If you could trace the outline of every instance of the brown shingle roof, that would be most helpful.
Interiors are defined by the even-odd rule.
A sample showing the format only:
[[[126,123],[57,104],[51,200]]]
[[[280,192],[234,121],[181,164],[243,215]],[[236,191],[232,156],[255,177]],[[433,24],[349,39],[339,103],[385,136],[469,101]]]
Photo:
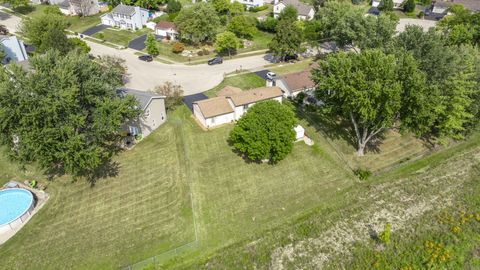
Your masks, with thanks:
[[[205,118],[208,118],[233,112],[234,110],[225,97],[221,96],[222,97],[216,97],[203,100],[195,102],[192,104],[197,104],[200,109],[201,112]]]
[[[295,7],[297,9],[298,15],[307,16],[313,8],[312,6],[308,5],[297,0],[281,0],[279,3],[281,2],[285,4],[285,6],[286,6],[290,5]]]
[[[237,87],[230,86],[226,86],[215,95],[220,96],[229,96],[237,94],[242,92],[243,90]]]
[[[174,23],[165,21],[161,21],[157,23],[156,28],[159,29],[165,30],[172,29],[176,29],[176,27]]]
[[[294,73],[287,74],[281,77],[281,79],[292,92],[295,92],[300,91],[306,89],[315,87],[315,82],[313,82],[310,78],[310,71],[306,70],[307,71],[303,71]]]
[[[241,92],[237,94],[229,96],[235,106],[239,106],[248,104],[260,101],[282,96],[283,93],[279,87],[273,86],[275,87],[263,87]]]

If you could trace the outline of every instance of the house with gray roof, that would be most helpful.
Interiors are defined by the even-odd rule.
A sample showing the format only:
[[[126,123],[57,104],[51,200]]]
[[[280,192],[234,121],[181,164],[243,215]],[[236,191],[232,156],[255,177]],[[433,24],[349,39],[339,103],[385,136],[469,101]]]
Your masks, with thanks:
[[[307,20],[312,20],[315,14],[315,11],[313,7],[307,4],[303,3],[298,0],[275,0],[273,10],[274,18],[278,18],[278,17],[283,10],[288,6],[292,6],[297,10],[298,14],[298,15],[297,19],[306,21]]]
[[[144,138],[164,123],[167,119],[165,103],[165,99],[166,97],[152,92],[142,91],[125,88],[117,89],[117,94],[120,96],[132,95],[136,98],[143,113],[139,118],[129,122],[124,125],[124,131],[128,142],[128,138]]]
[[[132,30],[141,29],[147,22],[149,18],[149,11],[145,9],[141,8],[137,6],[128,6],[123,4],[119,4],[109,13],[104,14],[100,17],[102,24],[107,25],[114,27],[118,27],[122,29],[128,29]]]

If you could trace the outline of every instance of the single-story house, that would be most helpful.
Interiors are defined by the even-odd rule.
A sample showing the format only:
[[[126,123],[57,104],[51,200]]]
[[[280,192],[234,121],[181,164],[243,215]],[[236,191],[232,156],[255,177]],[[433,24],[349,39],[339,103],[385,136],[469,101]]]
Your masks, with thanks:
[[[289,5],[295,7],[298,13],[298,15],[297,19],[306,21],[307,20],[312,20],[315,14],[315,11],[313,7],[307,4],[303,3],[298,0],[275,0],[273,10],[274,18],[278,18],[278,17],[283,10]]]
[[[233,3],[235,1],[240,3],[244,5],[248,8],[253,7],[259,7],[264,5],[264,0],[232,0],[229,2]]]
[[[294,98],[301,92],[310,91],[316,88],[315,82],[311,80],[310,75],[310,70],[304,70],[306,71],[297,72],[284,75],[277,79],[276,78],[275,84],[282,90],[284,97],[290,97]]]
[[[68,16],[74,16],[79,15],[88,16],[96,14],[100,12],[100,8],[97,0],[50,0],[46,1],[43,1],[51,5],[57,5],[62,13]]]
[[[166,38],[171,40],[175,40],[178,36],[178,32],[176,31],[176,27],[174,23],[165,21],[161,21],[157,23],[155,27],[155,34]]]
[[[193,112],[196,119],[201,123],[203,127],[208,128],[214,127],[223,124],[230,123],[237,120],[252,106],[258,102],[266,100],[275,100],[281,103],[283,94],[279,87],[263,87],[245,91],[238,92],[238,88],[228,86],[220,91],[218,96],[216,97],[199,101],[193,103]]]
[[[2,63],[2,64],[6,64],[10,62],[11,61],[19,62],[27,60],[28,58],[27,52],[24,43],[19,39],[15,36],[12,36],[0,35],[0,46],[1,46],[3,50],[5,55],[4,59],[0,59]]]
[[[137,6],[128,6],[123,4],[119,4],[109,13],[105,14],[100,17],[102,24],[120,28],[133,30],[140,29],[146,24],[149,18],[149,14],[148,10],[141,8]]]
[[[165,104],[165,97],[152,92],[142,91],[125,88],[117,89],[118,96],[132,95],[136,98],[143,112],[142,116],[125,124],[124,130],[128,138],[137,138],[139,137],[144,138],[164,123],[167,118]]]
[[[479,12],[480,10],[480,0],[437,0],[432,3],[432,13],[439,14],[447,14],[448,12],[448,8],[452,5],[457,4],[462,5],[467,9],[473,12]]]

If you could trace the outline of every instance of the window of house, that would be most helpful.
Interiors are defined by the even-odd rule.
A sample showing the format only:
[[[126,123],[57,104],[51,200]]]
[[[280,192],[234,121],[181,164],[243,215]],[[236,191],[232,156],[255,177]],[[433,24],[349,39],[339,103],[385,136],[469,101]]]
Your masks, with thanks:
[[[215,117],[212,117],[211,119],[211,123],[214,124],[215,124]]]
[[[155,118],[152,123],[153,127],[157,126],[156,125],[156,123]]]
[[[144,115],[147,117],[149,117],[150,113],[150,109],[148,109],[146,110]]]
[[[245,110],[249,109],[248,108],[248,104],[246,105],[244,105],[243,108]]]

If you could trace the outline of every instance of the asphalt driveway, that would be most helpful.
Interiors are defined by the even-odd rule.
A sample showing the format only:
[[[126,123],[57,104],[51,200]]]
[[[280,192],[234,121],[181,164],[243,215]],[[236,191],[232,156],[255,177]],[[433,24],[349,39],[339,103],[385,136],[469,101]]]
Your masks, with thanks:
[[[266,70],[266,69],[264,70],[256,71],[255,74],[264,79],[267,80],[267,76],[266,76],[269,71],[270,73],[270,70]]]
[[[128,47],[129,48],[136,50],[141,51],[146,48],[145,44],[146,36],[148,35],[143,35],[134,39],[129,42]],[[154,35],[156,39],[162,38],[160,36],[156,35]]]
[[[197,101],[208,99],[209,98],[202,93],[197,93],[199,94],[195,94],[186,96],[183,97],[183,101],[192,112],[193,112],[193,103]]]
[[[101,24],[97,25],[88,29],[81,33],[88,36],[91,36],[98,32],[99,32],[105,29],[110,28],[110,26]]]

